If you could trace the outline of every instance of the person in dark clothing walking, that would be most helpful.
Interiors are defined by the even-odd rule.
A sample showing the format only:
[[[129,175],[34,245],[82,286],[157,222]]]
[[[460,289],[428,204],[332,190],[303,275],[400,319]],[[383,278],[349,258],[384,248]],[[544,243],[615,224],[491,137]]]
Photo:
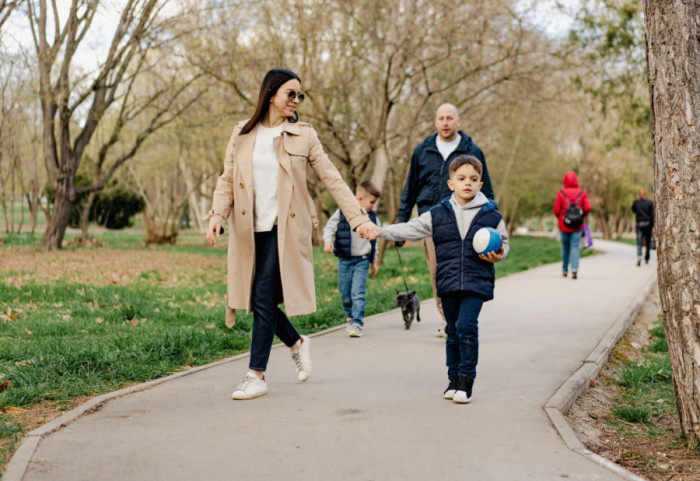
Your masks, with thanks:
[[[408,175],[401,199],[397,222],[404,223],[410,219],[413,208],[417,205],[419,215],[423,214],[452,194],[448,186],[450,162],[461,155],[470,155],[477,158],[481,163],[483,168],[481,178],[483,185],[480,192],[493,201],[494,192],[483,152],[471,138],[460,129],[462,121],[456,107],[450,104],[443,104],[437,110],[435,120],[436,133],[428,137],[415,148],[410,163]],[[437,295],[436,276],[436,260],[435,247],[432,239],[428,237],[423,241],[434,294],[438,310],[444,320],[441,298]],[[436,335],[445,338],[444,325]],[[404,242],[398,242],[396,247],[401,247]]]
[[[632,210],[636,218],[635,226],[637,243],[637,266],[641,266],[642,254],[642,246],[646,244],[646,249],[644,257],[645,263],[648,264],[650,257],[651,241],[654,224],[654,205],[652,201],[647,199],[647,194],[644,188],[638,190],[638,198],[632,203]]]

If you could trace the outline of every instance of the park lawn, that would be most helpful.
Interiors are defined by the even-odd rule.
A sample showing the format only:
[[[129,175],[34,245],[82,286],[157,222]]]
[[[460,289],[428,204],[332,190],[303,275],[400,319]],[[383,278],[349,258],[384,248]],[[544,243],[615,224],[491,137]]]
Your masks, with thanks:
[[[107,232],[96,236],[103,247],[87,248],[69,247],[60,252],[40,252],[35,249],[41,238],[24,236],[5,238],[0,250],[0,372],[0,444],[0,472],[25,433],[91,397],[231,356],[249,349],[253,316],[239,310],[234,329],[225,328],[223,312],[224,307],[226,248],[206,248],[201,234],[187,233],[181,236],[177,245],[146,248],[141,234],[128,232]],[[402,289],[404,280],[423,299],[433,297],[422,247],[405,247],[400,250],[403,263],[403,278],[396,250],[388,248],[377,277],[367,281],[367,316],[395,308],[395,289]],[[314,254],[318,311],[314,314],[294,317],[293,321],[300,333],[309,334],[345,323],[345,319],[337,290],[337,261],[317,247]],[[511,253],[504,262],[496,266],[498,277],[560,260],[560,244],[551,238],[515,237],[511,241]]]

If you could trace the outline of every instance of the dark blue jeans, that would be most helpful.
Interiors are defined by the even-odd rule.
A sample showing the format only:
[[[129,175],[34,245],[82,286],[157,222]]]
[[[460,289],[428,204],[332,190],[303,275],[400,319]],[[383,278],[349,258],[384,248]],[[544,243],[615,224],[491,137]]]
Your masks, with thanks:
[[[347,317],[351,318],[350,322],[364,326],[363,318],[365,314],[366,300],[366,285],[370,262],[367,256],[362,257],[342,258],[338,258],[338,286],[344,311]]]
[[[286,346],[292,347],[301,337],[286,315],[277,305],[283,301],[283,297],[279,263],[277,231],[276,225],[271,232],[255,232],[255,275],[252,288],[251,301],[254,321],[253,327],[249,366],[251,370],[262,371],[266,370],[275,334]]]
[[[447,296],[442,298],[443,311],[445,316],[446,326],[445,331],[447,335],[446,348],[446,363],[448,370],[448,377],[452,379],[458,376],[465,376],[475,380],[478,360],[479,343],[478,338],[478,318],[484,302],[482,298],[472,295],[461,295],[454,297]]]

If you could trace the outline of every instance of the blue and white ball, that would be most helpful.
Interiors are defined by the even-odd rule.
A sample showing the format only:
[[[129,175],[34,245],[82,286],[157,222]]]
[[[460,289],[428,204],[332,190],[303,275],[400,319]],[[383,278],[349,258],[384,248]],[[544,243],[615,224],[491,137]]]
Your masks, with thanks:
[[[485,227],[478,230],[475,234],[473,240],[473,248],[479,255],[494,252],[496,253],[500,252],[502,245],[502,238],[500,234],[496,229],[489,227]]]

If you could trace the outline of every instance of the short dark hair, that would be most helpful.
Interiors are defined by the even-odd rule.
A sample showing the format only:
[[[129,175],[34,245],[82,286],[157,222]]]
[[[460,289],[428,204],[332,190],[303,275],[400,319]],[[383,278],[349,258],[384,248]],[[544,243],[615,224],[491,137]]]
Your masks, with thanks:
[[[371,180],[363,180],[358,184],[358,188],[363,190],[373,197],[378,198],[381,196],[381,192]]]
[[[282,85],[291,80],[296,79],[301,83],[300,77],[295,73],[289,70],[283,69],[271,69],[265,76],[262,83],[259,94],[256,109],[253,115],[243,128],[240,133],[244,135],[252,131],[259,122],[265,118],[269,109],[270,99],[272,99]],[[288,120],[293,123],[298,121],[298,114],[295,110],[294,117],[288,117]]]
[[[483,165],[481,161],[475,157],[470,155],[460,155],[451,161],[449,165],[449,172],[450,178],[461,167],[465,165],[469,165],[473,166],[478,173],[480,178],[482,177],[483,173]]]

